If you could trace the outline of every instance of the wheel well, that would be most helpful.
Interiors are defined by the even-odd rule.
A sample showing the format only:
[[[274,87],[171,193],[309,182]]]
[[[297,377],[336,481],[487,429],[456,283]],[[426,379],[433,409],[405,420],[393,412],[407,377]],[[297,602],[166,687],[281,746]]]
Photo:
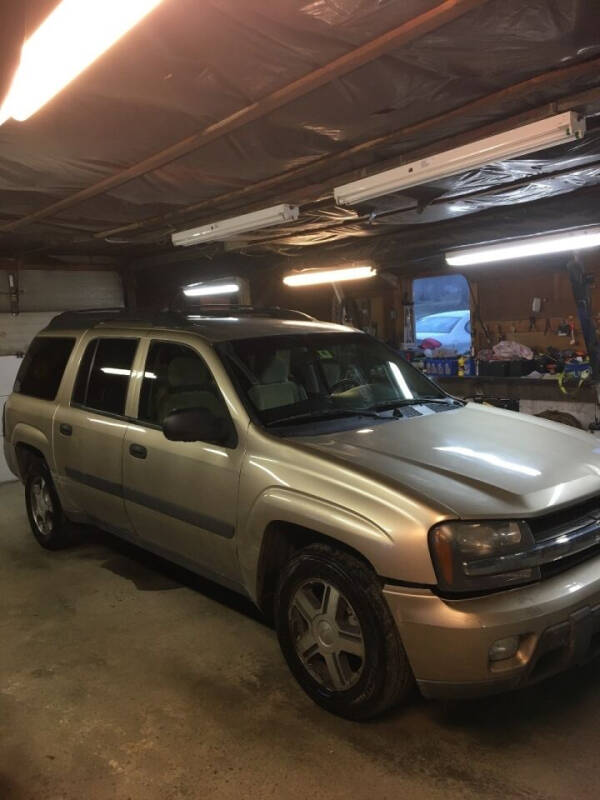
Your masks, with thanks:
[[[266,528],[263,537],[259,562],[257,585],[257,597],[259,606],[268,620],[272,621],[274,606],[274,600],[280,573],[283,567],[296,552],[312,544],[319,543],[329,544],[352,555],[360,560],[375,572],[372,564],[357,550],[333,538],[306,527],[283,521],[272,521]]]
[[[36,448],[28,444],[22,443],[17,443],[15,449],[20,473],[23,480],[26,480],[33,463],[40,460],[45,461],[43,453]]]

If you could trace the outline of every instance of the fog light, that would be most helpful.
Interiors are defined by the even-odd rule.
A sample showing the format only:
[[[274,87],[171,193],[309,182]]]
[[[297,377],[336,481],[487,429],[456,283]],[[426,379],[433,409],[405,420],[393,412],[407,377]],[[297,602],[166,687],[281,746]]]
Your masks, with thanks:
[[[511,636],[506,638],[498,640],[492,644],[489,650],[489,661],[494,662],[514,657],[518,650],[520,641],[520,636]]]

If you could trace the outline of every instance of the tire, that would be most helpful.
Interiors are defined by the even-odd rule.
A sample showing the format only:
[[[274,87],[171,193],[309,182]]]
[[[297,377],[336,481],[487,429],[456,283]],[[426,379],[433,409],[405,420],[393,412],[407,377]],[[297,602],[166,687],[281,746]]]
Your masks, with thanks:
[[[415,682],[395,623],[383,596],[380,583],[372,570],[356,557],[325,544],[316,544],[303,549],[290,560],[282,572],[276,595],[275,614],[278,639],[284,656],[293,675],[312,700],[329,712],[351,720],[365,720],[381,714],[396,705],[407,696]]]
[[[49,468],[43,460],[34,460],[29,468],[25,485],[25,500],[28,518],[33,534],[40,545],[48,550],[57,550],[71,545],[74,541],[75,530],[73,525],[66,519],[52,480]]]

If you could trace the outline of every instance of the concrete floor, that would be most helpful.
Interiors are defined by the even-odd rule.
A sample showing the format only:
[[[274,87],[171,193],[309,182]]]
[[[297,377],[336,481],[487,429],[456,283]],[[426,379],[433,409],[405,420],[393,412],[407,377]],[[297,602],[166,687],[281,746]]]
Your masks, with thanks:
[[[28,530],[20,484],[0,485],[0,799],[39,800],[173,800],[177,798],[287,798],[430,800],[456,798],[597,798],[600,779],[600,681],[594,664],[524,692],[475,702],[445,704],[414,698],[408,707],[381,721],[360,725],[337,719],[316,708],[295,685],[281,658],[274,633],[262,623],[252,606],[230,593],[101,533],[93,533],[78,548],[54,554],[41,550]]]

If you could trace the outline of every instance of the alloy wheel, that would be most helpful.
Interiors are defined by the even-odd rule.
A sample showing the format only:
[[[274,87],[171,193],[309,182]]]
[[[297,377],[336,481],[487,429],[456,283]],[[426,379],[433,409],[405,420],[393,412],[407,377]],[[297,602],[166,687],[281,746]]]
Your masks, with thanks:
[[[345,691],[353,687],[360,678],[365,661],[365,647],[362,629],[353,608],[347,598],[334,586],[326,580],[314,579],[304,583],[296,590],[289,608],[289,623],[295,650],[304,667],[320,685],[331,691]]]
[[[31,485],[31,509],[34,520],[39,532],[44,536],[48,536],[53,532],[54,526],[54,505],[47,481],[42,475],[35,477]]]

